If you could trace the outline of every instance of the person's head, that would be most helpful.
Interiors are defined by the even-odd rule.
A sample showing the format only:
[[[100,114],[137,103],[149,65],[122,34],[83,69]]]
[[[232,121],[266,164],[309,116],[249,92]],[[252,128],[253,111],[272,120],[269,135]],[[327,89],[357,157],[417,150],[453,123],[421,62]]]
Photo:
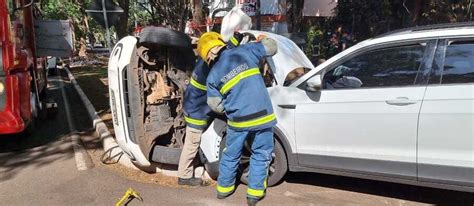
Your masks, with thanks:
[[[220,34],[215,32],[206,32],[199,38],[197,46],[197,52],[200,57],[206,62],[208,66],[212,66],[212,65],[217,59],[220,52],[225,46],[226,45]]]

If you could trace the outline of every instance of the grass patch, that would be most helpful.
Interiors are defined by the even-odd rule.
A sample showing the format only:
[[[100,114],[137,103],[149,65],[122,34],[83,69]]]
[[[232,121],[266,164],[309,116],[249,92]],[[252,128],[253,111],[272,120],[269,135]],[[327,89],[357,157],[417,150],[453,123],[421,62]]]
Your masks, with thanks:
[[[106,124],[113,134],[113,129],[112,116],[111,116],[109,100],[107,66],[83,66],[81,67],[75,67],[70,69],[80,86],[91,102],[94,107],[101,118]]]

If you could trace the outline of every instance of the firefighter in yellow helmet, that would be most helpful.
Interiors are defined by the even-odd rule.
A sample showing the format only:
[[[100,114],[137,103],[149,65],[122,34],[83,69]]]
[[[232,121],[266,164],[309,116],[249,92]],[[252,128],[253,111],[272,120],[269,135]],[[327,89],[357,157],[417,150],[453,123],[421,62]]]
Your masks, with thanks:
[[[182,152],[181,153],[178,168],[178,184],[182,185],[195,186],[202,185],[202,179],[193,177],[193,163],[199,148],[202,133],[209,124],[214,119],[214,115],[207,103],[206,80],[210,70],[207,64],[199,57],[194,69],[191,78],[184,95],[184,119],[186,123],[186,137]],[[236,47],[240,43],[239,37],[233,37],[235,41],[230,41],[226,43],[222,41],[215,42],[212,45],[206,44],[207,49],[214,46],[225,46],[230,49]],[[218,33],[208,33],[206,35],[220,36]]]
[[[212,68],[207,78],[207,103],[214,112],[226,114],[228,126],[226,138],[226,146],[223,152],[219,167],[219,173],[217,189],[217,198],[222,199],[227,197],[234,192],[237,171],[244,143],[249,137],[253,137],[248,186],[247,193],[247,204],[254,205],[265,196],[268,167],[272,158],[274,143],[272,127],[276,125],[277,121],[272,106],[271,101],[259,68],[260,61],[264,58],[273,55],[277,52],[277,46],[275,41],[269,38],[264,38],[258,42],[248,43],[232,49],[226,49],[221,36],[216,33],[206,33],[200,38],[197,49],[199,56]]]

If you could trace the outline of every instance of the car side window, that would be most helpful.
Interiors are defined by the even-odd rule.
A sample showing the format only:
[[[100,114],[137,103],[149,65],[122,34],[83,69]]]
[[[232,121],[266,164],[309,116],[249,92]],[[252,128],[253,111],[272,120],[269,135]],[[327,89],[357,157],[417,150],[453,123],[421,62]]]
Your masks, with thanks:
[[[326,72],[323,79],[323,89],[342,89],[365,88],[390,87],[410,86],[414,85],[416,77],[422,62],[425,45],[415,44],[414,45],[400,46],[374,50],[358,55]]]
[[[444,64],[442,73],[435,74],[437,79],[441,78],[441,84],[467,83],[474,83],[474,41],[465,42],[461,41],[454,41],[449,44],[446,48],[446,52]]]

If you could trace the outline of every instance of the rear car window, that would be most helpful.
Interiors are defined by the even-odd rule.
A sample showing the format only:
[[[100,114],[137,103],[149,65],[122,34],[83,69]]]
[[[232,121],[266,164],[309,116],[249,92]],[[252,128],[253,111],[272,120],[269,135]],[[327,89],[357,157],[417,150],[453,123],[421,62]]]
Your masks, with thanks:
[[[474,41],[466,42],[462,42],[452,42],[446,49],[446,54],[442,74],[436,74],[441,76],[441,84],[468,83],[474,83]]]

